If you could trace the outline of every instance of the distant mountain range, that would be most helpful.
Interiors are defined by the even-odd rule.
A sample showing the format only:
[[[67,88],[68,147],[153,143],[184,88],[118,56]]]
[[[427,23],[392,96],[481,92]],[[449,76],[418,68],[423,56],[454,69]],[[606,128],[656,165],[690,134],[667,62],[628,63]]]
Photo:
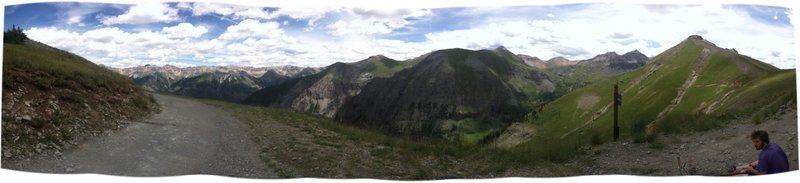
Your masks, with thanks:
[[[262,88],[279,84],[291,78],[304,76],[318,72],[319,68],[307,68],[291,66],[269,67],[256,68],[252,67],[201,66],[180,68],[175,66],[168,65],[164,66],[155,66],[148,65],[139,67],[123,68],[110,68],[119,73],[127,76],[142,88],[150,91],[168,93],[185,96],[240,102],[254,92]]]
[[[749,100],[756,96],[764,96],[767,101],[752,101],[750,110],[772,105],[795,90],[789,87],[773,89],[778,93],[768,93],[752,86],[772,86],[776,83],[783,83],[794,70],[784,71],[731,50],[719,48],[698,36],[692,37],[652,59],[636,50],[621,55],[614,52],[603,53],[590,59],[571,61],[559,56],[545,61],[533,56],[513,53],[501,46],[490,50],[447,49],[434,51],[402,62],[378,54],[354,63],[336,63],[324,68],[305,68],[289,66],[270,68],[232,67],[193,67],[187,68],[147,66],[116,70],[131,78],[137,84],[148,90],[195,97],[216,99],[288,109],[321,115],[341,122],[398,135],[431,136],[470,144],[493,141],[502,146],[512,146],[530,140],[535,132],[544,129],[556,128],[547,131],[564,133],[556,136],[588,138],[585,134],[597,134],[598,127],[607,128],[611,87],[614,81],[623,81],[626,111],[627,128],[663,130],[673,128],[673,121],[704,119],[708,116],[729,116],[750,111],[729,107],[738,100],[730,97],[738,96]],[[513,137],[510,131],[529,134],[522,139]]]
[[[569,85],[577,89],[577,84],[565,84],[568,77],[558,75],[559,71],[570,69],[583,72],[580,76],[608,77],[643,66],[648,58],[636,50],[621,56],[610,52],[585,61],[574,62],[561,58],[555,58],[543,63],[544,67],[536,67],[535,57],[514,54],[502,46],[492,50],[478,50],[452,49],[435,51],[406,61],[398,61],[379,55],[354,63],[336,63],[315,74],[290,80],[282,84],[261,89],[246,99],[245,103],[291,109],[318,114],[344,122],[395,134],[418,134],[464,140],[473,143],[491,133],[500,130],[511,121],[519,120],[534,107],[553,100],[566,92],[563,85]],[[580,77],[581,87],[596,78]]]

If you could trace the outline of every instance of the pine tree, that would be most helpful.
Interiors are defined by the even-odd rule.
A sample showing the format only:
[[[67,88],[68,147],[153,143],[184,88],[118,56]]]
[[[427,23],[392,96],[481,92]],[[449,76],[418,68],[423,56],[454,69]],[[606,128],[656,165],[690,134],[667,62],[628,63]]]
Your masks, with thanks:
[[[25,40],[28,40],[27,36],[23,31],[21,27],[17,27],[14,25],[12,25],[12,28],[4,32],[4,38],[3,36],[4,43],[20,44],[24,44]]]

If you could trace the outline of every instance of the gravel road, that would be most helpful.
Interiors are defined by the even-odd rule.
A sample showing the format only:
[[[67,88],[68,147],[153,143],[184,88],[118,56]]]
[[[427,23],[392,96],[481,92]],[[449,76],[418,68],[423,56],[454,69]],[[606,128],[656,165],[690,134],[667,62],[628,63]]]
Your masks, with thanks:
[[[134,121],[126,127],[118,131],[86,141],[67,150],[63,154],[37,157],[32,159],[6,163],[3,167],[15,170],[48,173],[93,173],[128,176],[168,176],[198,174],[204,174],[253,178],[277,178],[276,173],[259,159],[259,148],[252,141],[248,135],[246,124],[239,121],[223,110],[191,100],[163,95],[153,94],[162,107],[161,112],[139,121]]]

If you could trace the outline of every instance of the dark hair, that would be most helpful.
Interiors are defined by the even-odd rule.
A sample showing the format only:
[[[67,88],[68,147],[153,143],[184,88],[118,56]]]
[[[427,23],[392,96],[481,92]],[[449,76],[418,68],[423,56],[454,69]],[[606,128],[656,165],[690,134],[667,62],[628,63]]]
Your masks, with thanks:
[[[769,137],[767,132],[762,130],[758,130],[751,133],[751,139],[759,139],[763,142],[767,144],[770,142]]]

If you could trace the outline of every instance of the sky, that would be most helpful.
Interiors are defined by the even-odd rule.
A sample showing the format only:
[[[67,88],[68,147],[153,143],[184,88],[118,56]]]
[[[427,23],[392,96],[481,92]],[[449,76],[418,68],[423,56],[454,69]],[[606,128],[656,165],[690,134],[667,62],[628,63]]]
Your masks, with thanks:
[[[356,62],[374,55],[382,55],[399,60],[411,59],[436,50],[452,48],[481,49],[493,49],[502,45],[512,52],[547,59],[560,56],[572,60],[582,60],[607,52],[625,53],[636,49],[652,58],[692,35],[699,35],[723,48],[733,48],[739,52],[783,69],[794,68],[796,62],[794,28],[790,20],[792,10],[785,7],[753,5],[707,4],[700,5],[604,3],[552,4],[531,6],[425,7],[408,8],[316,6],[312,7],[282,6],[252,6],[228,4],[217,2],[197,2],[125,4],[75,2],[43,3],[8,5],[4,7],[4,29],[10,29],[12,25],[22,26],[28,37],[52,46],[72,52],[98,64],[114,67],[133,67],[147,64],[184,66],[215,65],[251,66],[259,67],[287,65],[321,67],[337,62]]]

